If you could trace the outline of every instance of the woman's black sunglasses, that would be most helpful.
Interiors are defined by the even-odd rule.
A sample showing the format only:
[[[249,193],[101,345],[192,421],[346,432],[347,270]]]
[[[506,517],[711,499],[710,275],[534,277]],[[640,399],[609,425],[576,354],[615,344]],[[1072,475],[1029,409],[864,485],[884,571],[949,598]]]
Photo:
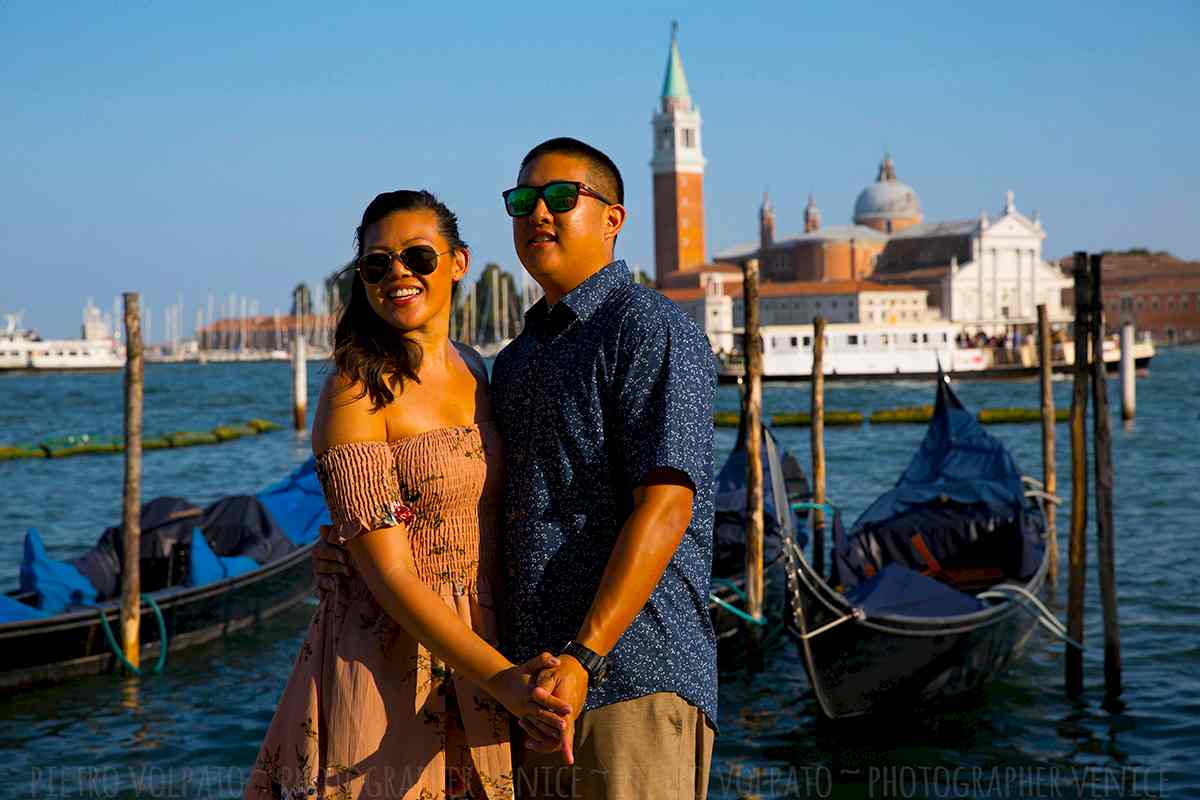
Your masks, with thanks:
[[[431,245],[413,245],[398,252],[388,251],[375,251],[361,256],[353,265],[366,284],[378,284],[391,272],[393,260],[399,260],[412,274],[424,276],[432,274],[437,268],[440,256],[452,252],[452,249],[439,254]]]
[[[569,211],[575,207],[581,194],[593,197],[608,205],[614,204],[594,189],[581,182],[573,181],[554,181],[541,186],[519,186],[502,192],[507,213],[513,217],[521,217],[529,215],[535,207],[539,197],[544,198],[547,209],[555,214]]]

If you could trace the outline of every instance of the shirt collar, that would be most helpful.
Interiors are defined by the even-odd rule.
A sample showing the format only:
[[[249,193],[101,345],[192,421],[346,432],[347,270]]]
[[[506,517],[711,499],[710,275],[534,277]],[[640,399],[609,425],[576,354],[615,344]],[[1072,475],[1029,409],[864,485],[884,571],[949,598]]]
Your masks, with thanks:
[[[623,260],[615,260],[590,276],[584,281],[561,298],[560,302],[570,309],[576,318],[585,321],[596,311],[616,288],[633,281],[632,276]]]
[[[525,313],[526,323],[548,324],[552,318],[562,320],[566,324],[571,319],[587,320],[603,303],[617,287],[633,282],[633,277],[624,261],[619,259],[610,263],[593,274],[561,298],[552,310],[548,309],[545,298],[541,299]]]

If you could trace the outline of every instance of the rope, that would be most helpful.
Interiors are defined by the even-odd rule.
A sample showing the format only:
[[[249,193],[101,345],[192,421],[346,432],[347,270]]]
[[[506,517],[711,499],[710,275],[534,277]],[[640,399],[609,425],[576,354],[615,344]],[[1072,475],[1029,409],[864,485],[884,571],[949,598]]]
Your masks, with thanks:
[[[1031,497],[1057,505],[1061,505],[1063,501],[1059,496],[1047,493],[1040,490],[1025,490],[1025,497]]]
[[[766,620],[761,617],[755,617],[740,609],[719,597],[714,593],[710,593],[710,600],[740,618],[750,623],[762,626],[766,626]]]
[[[866,616],[864,611],[860,608],[852,608],[851,611],[840,618],[830,622],[814,630],[801,635],[801,638],[807,640],[815,637],[843,623],[852,619],[860,621],[865,620]]]
[[[1017,607],[1033,615],[1042,626],[1053,635],[1082,652],[1086,649],[1084,645],[1071,638],[1067,633],[1066,628],[1040,600],[1022,587],[1006,584],[995,586],[992,590],[979,593],[978,597],[998,599],[1015,603],[1015,599],[998,590],[1013,591],[1029,600],[1036,606],[1036,610],[1029,608],[1022,603],[1016,603]]]
[[[821,504],[809,502],[795,502],[791,504],[792,511],[809,511],[821,509],[831,516],[836,513],[836,509],[832,504],[826,503]]]
[[[160,652],[155,665],[151,671],[154,674],[159,674],[163,670],[168,649],[168,642],[165,621],[157,602],[149,595],[142,594],[139,598],[149,605],[155,614],[161,645]],[[100,610],[100,619],[106,639],[112,651],[122,665],[135,676],[142,676],[142,670],[135,666],[128,660],[113,634],[105,613],[102,609]]]

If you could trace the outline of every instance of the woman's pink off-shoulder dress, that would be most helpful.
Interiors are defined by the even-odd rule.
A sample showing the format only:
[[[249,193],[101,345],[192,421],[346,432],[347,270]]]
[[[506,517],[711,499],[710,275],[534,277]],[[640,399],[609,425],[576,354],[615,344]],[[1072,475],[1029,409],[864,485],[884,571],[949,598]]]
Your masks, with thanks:
[[[455,798],[512,798],[513,780],[507,711],[481,689],[450,671],[383,612],[359,576],[338,577],[335,588],[323,594],[245,790],[245,798],[298,797],[450,799]],[[480,636],[495,645],[497,638],[496,607],[500,591],[498,559],[501,485],[500,439],[490,422],[478,426],[440,429],[395,441],[337,445],[317,459],[317,468],[334,524],[327,538],[339,544],[371,530],[396,527],[390,535],[408,535],[419,577]]]

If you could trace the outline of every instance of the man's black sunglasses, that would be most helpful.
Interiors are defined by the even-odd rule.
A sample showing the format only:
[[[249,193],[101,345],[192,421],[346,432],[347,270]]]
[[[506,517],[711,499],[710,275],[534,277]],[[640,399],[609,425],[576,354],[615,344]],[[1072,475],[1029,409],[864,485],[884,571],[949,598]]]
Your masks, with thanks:
[[[439,254],[431,245],[413,245],[398,252],[390,251],[376,251],[362,255],[353,265],[366,284],[375,284],[381,282],[391,272],[393,260],[399,260],[412,274],[424,276],[432,274],[437,268],[440,256],[452,252],[452,249]]]
[[[502,193],[507,213],[513,217],[521,217],[529,215],[535,207],[539,197],[544,198],[547,209],[554,213],[562,213],[575,208],[580,195],[587,195],[599,200],[608,206],[614,204],[594,189],[581,182],[573,181],[554,181],[541,186],[520,186],[509,189]]]

